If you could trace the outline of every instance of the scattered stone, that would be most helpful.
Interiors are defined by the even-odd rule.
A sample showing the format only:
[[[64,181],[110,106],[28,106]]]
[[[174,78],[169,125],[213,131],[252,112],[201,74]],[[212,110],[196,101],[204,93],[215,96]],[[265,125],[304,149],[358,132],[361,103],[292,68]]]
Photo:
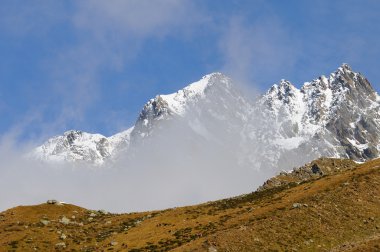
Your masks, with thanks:
[[[68,237],[64,234],[62,234],[60,237],[61,240],[64,240]]]
[[[46,226],[50,224],[50,221],[43,219],[39,221],[41,222],[44,226]]]
[[[68,217],[63,216],[59,222],[65,225],[71,224],[70,223],[70,219],[66,218]]]
[[[93,218],[91,217],[87,219],[89,222],[93,221]]]
[[[217,249],[215,247],[211,246],[208,248],[208,251],[211,252],[217,252]]]
[[[110,225],[112,222],[111,221],[107,221],[106,224],[106,225]]]
[[[293,203],[292,208],[293,206],[293,210],[295,208],[301,208],[302,206],[302,204],[300,203]]]
[[[111,246],[115,246],[119,243],[115,241],[111,241],[110,244]]]
[[[70,219],[76,219],[76,216],[74,215],[70,217],[72,218]]]
[[[49,200],[48,199],[46,203],[48,204],[55,205],[63,205],[63,203],[53,199]]]
[[[321,177],[322,176],[335,174],[341,172],[340,166],[345,170],[350,169],[356,167],[358,164],[351,160],[344,160],[329,158],[321,158],[298,168],[294,168],[291,172],[282,172],[278,175],[268,180],[261,186],[256,191],[261,191],[277,187],[294,184],[299,184],[306,181],[311,181]]]
[[[308,207],[308,204],[303,204],[304,207]]]
[[[109,213],[107,211],[103,210],[98,210],[98,213],[102,215],[106,215]]]
[[[66,244],[64,242],[60,242],[54,245],[56,246],[54,247],[59,248],[66,248]]]
[[[313,164],[311,169],[314,174],[319,174],[321,177],[323,174],[323,173],[320,167],[315,163]]]
[[[311,243],[314,243],[314,240],[312,239],[307,240],[309,241],[304,241],[305,244],[309,246]]]
[[[51,200],[47,200],[47,204],[53,204],[54,205],[58,203],[58,201],[53,199]]]
[[[98,215],[96,213],[92,212],[91,212],[89,216],[92,217],[96,217]]]
[[[240,226],[239,230],[242,231],[248,230],[247,229],[247,227],[243,225],[241,226]]]

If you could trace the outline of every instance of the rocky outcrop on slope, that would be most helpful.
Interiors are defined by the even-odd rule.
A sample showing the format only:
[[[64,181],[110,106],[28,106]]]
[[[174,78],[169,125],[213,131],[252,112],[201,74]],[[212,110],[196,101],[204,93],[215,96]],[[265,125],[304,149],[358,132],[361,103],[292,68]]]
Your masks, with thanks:
[[[256,191],[262,191],[273,188],[285,186],[289,184],[299,184],[308,181],[317,179],[328,175],[332,175],[336,173],[344,171],[344,170],[356,168],[360,164],[358,164],[351,160],[347,159],[321,158],[311,162],[300,167],[296,168],[289,172],[283,171],[278,175],[269,179],[261,186]]]

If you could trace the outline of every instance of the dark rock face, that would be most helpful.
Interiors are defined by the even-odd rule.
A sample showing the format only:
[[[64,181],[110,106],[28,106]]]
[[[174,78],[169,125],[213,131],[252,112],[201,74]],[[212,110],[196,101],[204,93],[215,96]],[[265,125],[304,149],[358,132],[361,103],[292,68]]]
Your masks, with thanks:
[[[333,133],[340,144],[345,150],[348,157],[355,160],[362,161],[377,157],[379,153],[376,146],[379,142],[380,124],[379,107],[378,96],[366,78],[360,74],[352,72],[351,68],[347,65],[343,65],[339,71],[338,69],[337,77],[332,84],[335,89],[342,88],[348,89],[342,97],[342,101],[334,110],[334,112],[326,126],[326,129]]]
[[[323,175],[323,173],[319,166],[317,164],[313,164],[311,168],[311,171],[315,174]]]
[[[144,107],[140,113],[135,125],[135,127],[132,133],[133,139],[135,139],[141,136],[143,137],[151,135],[156,120],[169,117],[172,114],[169,108],[168,103],[159,96],[156,97],[156,98],[149,101]]]

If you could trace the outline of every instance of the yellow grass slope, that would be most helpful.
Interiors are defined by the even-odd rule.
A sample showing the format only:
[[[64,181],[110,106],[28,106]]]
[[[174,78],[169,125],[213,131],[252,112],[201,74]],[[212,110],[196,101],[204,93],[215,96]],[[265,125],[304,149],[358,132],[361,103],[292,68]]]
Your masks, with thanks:
[[[358,166],[353,166],[330,175],[299,183],[292,183],[237,197],[198,205],[153,212],[122,214],[111,214],[100,211],[91,211],[71,205],[42,204],[35,206],[20,206],[0,213],[0,251],[171,251],[345,251],[380,251],[380,160],[374,160]]]

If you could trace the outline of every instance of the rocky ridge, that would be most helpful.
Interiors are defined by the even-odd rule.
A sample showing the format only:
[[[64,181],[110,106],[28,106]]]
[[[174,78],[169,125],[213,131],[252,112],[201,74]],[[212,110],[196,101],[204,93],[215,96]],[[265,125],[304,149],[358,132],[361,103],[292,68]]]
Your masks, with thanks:
[[[49,140],[34,151],[34,157],[43,160],[83,161],[96,164],[102,164],[118,155],[129,155],[130,149],[152,136],[160,134],[158,129],[166,127],[165,121],[175,122],[184,119],[190,135],[198,136],[204,139],[229,146],[229,139],[239,139],[235,144],[240,156],[238,162],[245,164],[255,164],[257,169],[276,167],[281,163],[283,168],[288,169],[322,156],[341,158],[349,158],[361,162],[379,156],[380,144],[379,134],[380,130],[380,98],[366,78],[361,74],[354,71],[345,63],[327,77],[323,76],[306,83],[298,90],[290,81],[283,80],[273,86],[263,95],[256,100],[249,99],[242,94],[231,79],[220,73],[211,74],[175,93],[168,95],[159,95],[147,102],[140,113],[135,125],[128,130],[110,137],[77,131],[71,131]]]

